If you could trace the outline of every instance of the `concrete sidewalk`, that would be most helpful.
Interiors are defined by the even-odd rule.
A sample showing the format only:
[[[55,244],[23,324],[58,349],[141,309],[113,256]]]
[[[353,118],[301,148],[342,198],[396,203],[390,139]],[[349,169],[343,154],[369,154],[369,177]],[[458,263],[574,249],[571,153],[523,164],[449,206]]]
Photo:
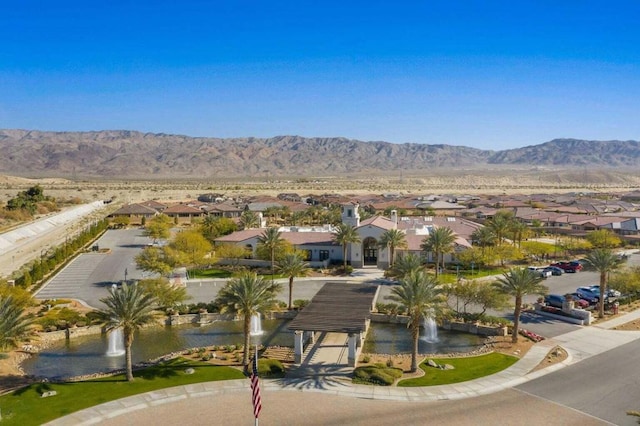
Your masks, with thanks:
[[[298,392],[320,392],[338,396],[397,401],[432,401],[470,398],[501,391],[558,370],[562,368],[625,344],[640,338],[640,331],[621,331],[611,330],[616,326],[640,318],[640,309],[608,321],[587,327],[543,341],[533,346],[522,359],[508,369],[493,375],[466,382],[448,385],[410,388],[355,385],[343,376],[312,376],[274,380],[261,380],[263,392],[293,391]],[[95,424],[103,420],[131,412],[181,400],[235,393],[243,394],[249,392],[249,380],[231,380],[174,387],[129,397],[92,407],[52,421],[48,425],[82,425]],[[534,372],[532,371],[555,346],[562,346],[569,354],[568,360]]]

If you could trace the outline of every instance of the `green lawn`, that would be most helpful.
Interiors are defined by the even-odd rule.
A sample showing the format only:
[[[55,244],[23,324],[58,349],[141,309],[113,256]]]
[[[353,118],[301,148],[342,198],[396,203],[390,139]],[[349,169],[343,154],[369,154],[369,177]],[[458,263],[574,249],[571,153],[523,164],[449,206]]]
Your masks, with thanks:
[[[239,379],[245,377],[241,371],[230,367],[216,366],[206,363],[178,358],[134,373],[136,379],[132,382],[127,382],[124,375],[120,375],[81,382],[73,382],[57,384],[51,383],[42,383],[34,384],[0,397],[0,412],[2,416],[0,423],[4,425],[38,425],[79,410],[120,398],[164,388],[202,382],[222,380]],[[42,392],[56,390],[57,395],[45,398],[41,397]],[[188,375],[183,371],[189,367],[194,368],[195,373]]]
[[[194,269],[188,271],[190,279],[205,278],[228,278],[232,277],[232,272],[226,270],[216,269]]]
[[[450,364],[456,368],[452,370],[443,370],[428,366],[425,361],[419,365],[425,372],[425,376],[400,381],[397,386],[412,387],[442,385],[462,382],[494,374],[503,370],[509,367],[519,360],[519,358],[499,353],[491,353],[485,355],[469,357],[455,358],[431,358],[438,364]]]

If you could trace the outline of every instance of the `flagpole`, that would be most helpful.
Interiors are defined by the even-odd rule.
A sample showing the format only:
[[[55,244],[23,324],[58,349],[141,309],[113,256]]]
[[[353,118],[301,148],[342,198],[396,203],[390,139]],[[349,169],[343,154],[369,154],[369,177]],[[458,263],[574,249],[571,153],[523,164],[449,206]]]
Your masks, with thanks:
[[[258,345],[256,342],[255,349],[255,364],[257,367],[258,363]],[[258,426],[259,424],[258,416],[254,416],[254,426]]]

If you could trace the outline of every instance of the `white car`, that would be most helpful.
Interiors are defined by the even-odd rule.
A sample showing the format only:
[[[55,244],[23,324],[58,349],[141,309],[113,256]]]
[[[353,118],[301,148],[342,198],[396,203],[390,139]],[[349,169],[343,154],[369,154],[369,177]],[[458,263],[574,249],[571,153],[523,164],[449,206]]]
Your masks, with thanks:
[[[621,292],[617,290],[609,288],[608,288],[606,292],[606,296],[609,297],[619,297],[621,296]],[[599,294],[600,290],[600,286],[598,285],[593,285],[589,287]]]
[[[552,271],[548,270],[544,270],[544,268],[532,267],[528,267],[527,269],[535,273],[539,276],[546,279],[552,276]]]

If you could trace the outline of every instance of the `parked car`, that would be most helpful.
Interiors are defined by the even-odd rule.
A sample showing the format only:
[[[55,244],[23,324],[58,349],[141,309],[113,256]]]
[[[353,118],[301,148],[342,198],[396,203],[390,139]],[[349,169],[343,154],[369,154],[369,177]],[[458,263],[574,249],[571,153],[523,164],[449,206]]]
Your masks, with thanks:
[[[589,303],[594,304],[599,302],[600,298],[599,290],[597,291],[594,290],[590,287],[577,287],[576,292],[580,298],[587,300]],[[606,294],[605,297],[606,299]]]
[[[580,297],[581,296],[577,293],[569,293],[568,296],[571,296],[573,301],[575,302],[575,305],[581,308],[585,309],[590,306],[590,302]]]
[[[564,272],[574,273],[579,271],[583,269],[582,265],[578,262],[557,262],[552,264],[549,266],[557,267],[561,268]]]
[[[538,276],[546,279],[552,275],[552,271],[546,271],[545,268],[531,267],[526,268],[531,271],[537,275]]]
[[[549,306],[557,307],[558,308],[562,308],[565,298],[564,296],[556,294],[549,294],[544,297],[544,302]]]
[[[619,297],[621,296],[621,292],[617,290],[610,288],[608,288],[606,292],[606,296],[609,297]],[[598,285],[593,285],[589,287],[599,294],[600,290],[600,286]]]
[[[550,271],[552,275],[557,276],[564,274],[564,270],[558,267],[553,266],[549,266],[544,268],[545,271]]]

